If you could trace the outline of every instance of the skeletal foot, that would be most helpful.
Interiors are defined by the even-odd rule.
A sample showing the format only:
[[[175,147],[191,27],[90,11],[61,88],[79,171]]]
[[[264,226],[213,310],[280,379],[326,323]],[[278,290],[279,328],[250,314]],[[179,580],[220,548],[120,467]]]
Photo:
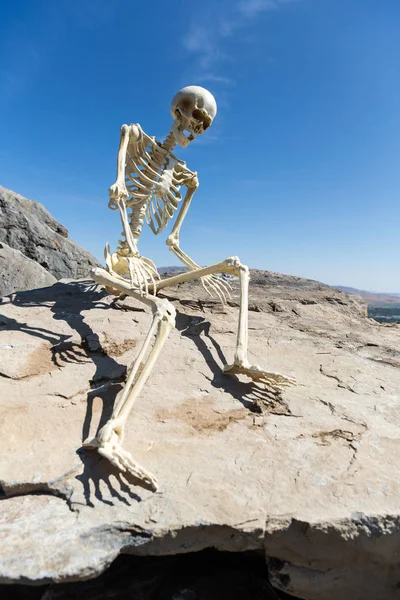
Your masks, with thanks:
[[[96,449],[100,455],[107,459],[119,470],[123,472],[128,472],[136,478],[148,486],[152,491],[156,491],[158,487],[157,481],[153,475],[138,464],[132,457],[130,453],[123,449],[120,443],[118,434],[114,431],[108,436],[108,439],[104,439],[104,435],[102,435],[103,428],[99,433],[98,437],[84,442],[83,447],[90,449]]]
[[[223,372],[230,375],[237,374],[243,374],[248,376],[255,381],[258,381],[266,384],[272,387],[279,388],[288,387],[296,384],[296,380],[292,377],[283,375],[279,373],[266,371],[259,366],[244,362],[242,363],[235,363],[231,365],[225,365]]]

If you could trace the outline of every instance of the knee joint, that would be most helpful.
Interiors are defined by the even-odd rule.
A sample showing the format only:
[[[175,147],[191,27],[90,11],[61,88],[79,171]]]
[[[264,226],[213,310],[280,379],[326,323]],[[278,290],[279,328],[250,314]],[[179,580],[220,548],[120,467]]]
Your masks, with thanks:
[[[165,298],[157,298],[153,310],[153,314],[161,321],[166,321],[170,323],[174,328],[176,320],[176,309],[170,301]]]
[[[234,256],[227,258],[225,262],[227,266],[232,273],[237,276],[239,276],[240,272],[247,273],[248,275],[249,271],[249,268],[241,263],[239,257],[235,256]]]

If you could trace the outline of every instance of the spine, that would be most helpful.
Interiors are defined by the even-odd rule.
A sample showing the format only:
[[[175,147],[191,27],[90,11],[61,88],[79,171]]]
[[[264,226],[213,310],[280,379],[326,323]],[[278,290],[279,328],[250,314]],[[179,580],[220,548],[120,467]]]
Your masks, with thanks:
[[[141,234],[145,217],[146,210],[147,204],[147,199],[140,205],[136,205],[134,209],[130,209],[132,210],[131,214],[129,218],[129,225],[134,239],[136,243],[137,243]]]

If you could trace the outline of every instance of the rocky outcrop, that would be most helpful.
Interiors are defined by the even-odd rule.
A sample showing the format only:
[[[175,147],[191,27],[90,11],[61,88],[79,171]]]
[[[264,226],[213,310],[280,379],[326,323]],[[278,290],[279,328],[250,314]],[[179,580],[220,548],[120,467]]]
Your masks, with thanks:
[[[10,294],[16,290],[23,291],[49,286],[56,282],[56,278],[39,264],[23,255],[20,251],[12,249],[6,244],[0,242],[0,297]]]
[[[0,478],[4,496],[0,512],[0,573],[2,582],[46,583],[86,580],[104,571],[119,554],[166,555],[194,552],[209,548],[232,552],[258,551],[264,553],[271,582],[278,589],[307,600],[394,600],[399,598],[400,474],[398,451],[400,432],[400,345],[399,326],[385,327],[365,317],[365,303],[319,283],[262,272],[253,272],[250,301],[249,335],[252,361],[297,378],[298,385],[278,394],[244,378],[223,376],[220,367],[232,357],[236,337],[237,287],[227,308],[207,297],[199,284],[185,285],[166,291],[178,310],[177,324],[129,420],[124,445],[138,462],[157,476],[161,488],[154,494],[117,471],[95,453],[81,450],[82,441],[94,433],[108,418],[126,372],[148,329],[149,317],[135,301],[116,302],[103,291],[84,282],[58,282],[50,288],[15,294],[0,304]]]
[[[0,187],[0,241],[17,250],[43,267],[57,279],[66,278],[81,278],[87,276],[91,267],[97,265],[98,261],[87,251],[76,244],[68,238],[68,231],[52,217],[50,213],[39,203],[25,198],[10,190]]]

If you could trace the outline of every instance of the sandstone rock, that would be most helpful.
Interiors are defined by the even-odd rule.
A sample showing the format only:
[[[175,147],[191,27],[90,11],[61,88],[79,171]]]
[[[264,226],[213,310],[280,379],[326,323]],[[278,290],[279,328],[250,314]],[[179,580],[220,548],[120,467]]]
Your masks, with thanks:
[[[278,395],[245,379],[222,376],[220,367],[232,357],[236,334],[237,298],[225,307],[207,297],[199,284],[185,285],[166,291],[178,310],[177,325],[130,418],[124,444],[138,462],[154,473],[162,486],[155,495],[117,471],[95,453],[81,450],[82,440],[92,434],[110,415],[115,397],[123,382],[126,364],[130,364],[146,334],[150,318],[136,302],[116,303],[102,291],[84,282],[59,282],[50,288],[16,294],[0,303],[0,478],[4,496],[0,512],[0,575],[3,582],[47,583],[85,580],[100,574],[120,553],[141,556],[187,553],[209,548],[231,552],[264,551],[272,583],[280,590],[307,600],[394,600],[399,598],[400,496],[399,436],[400,410],[400,327],[384,327],[364,317],[364,303],[322,284],[253,271],[249,335],[252,360],[297,378],[299,384]]]
[[[56,282],[56,278],[39,264],[23,255],[20,251],[12,249],[6,244],[0,242],[0,297],[11,293],[15,291],[24,291],[37,288],[49,286]]]
[[[25,198],[0,186],[0,240],[12,248],[21,252],[26,256],[38,263],[57,279],[66,278],[81,278],[87,276],[91,267],[97,265],[98,261],[87,251],[68,239],[68,231],[52,217],[48,211],[39,203]]]

